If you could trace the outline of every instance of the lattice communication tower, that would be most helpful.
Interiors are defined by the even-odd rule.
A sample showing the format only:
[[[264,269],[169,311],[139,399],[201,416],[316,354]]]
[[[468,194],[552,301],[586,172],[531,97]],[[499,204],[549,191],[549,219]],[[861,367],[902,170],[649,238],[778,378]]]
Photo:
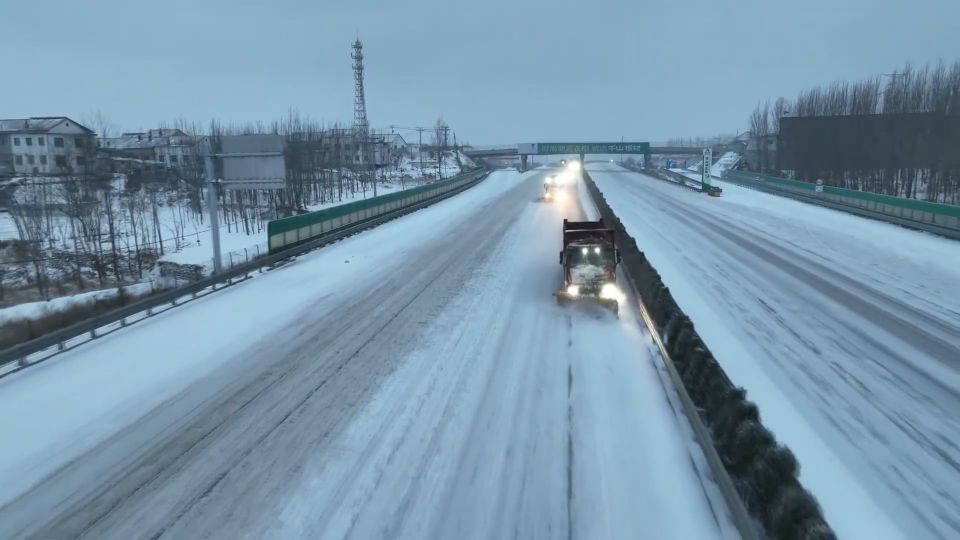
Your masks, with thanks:
[[[353,60],[353,66],[355,81],[354,127],[358,135],[367,136],[369,133],[365,102],[364,81],[364,66],[363,62],[364,56],[362,50],[363,46],[361,41],[357,39],[352,46],[353,51],[351,57]]]

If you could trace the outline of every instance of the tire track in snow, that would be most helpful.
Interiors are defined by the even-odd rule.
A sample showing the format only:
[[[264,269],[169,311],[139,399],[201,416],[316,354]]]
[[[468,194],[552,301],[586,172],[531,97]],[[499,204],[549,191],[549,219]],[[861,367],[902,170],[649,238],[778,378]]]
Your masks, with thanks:
[[[302,459],[330,444],[358,408],[377,387],[377,380],[388,373],[404,353],[415,346],[419,329],[439,302],[443,303],[459,285],[487,252],[482,247],[495,244],[517,215],[518,203],[508,194],[481,213],[481,218],[450,232],[442,244],[412,251],[408,260],[419,261],[368,289],[368,293],[335,313],[304,314],[304,328],[319,328],[291,344],[267,343],[250,351],[251,356],[282,354],[280,359],[243,375],[166,434],[139,451],[143,453],[104,477],[89,479],[96,483],[64,501],[56,512],[49,512],[51,499],[59,499],[57,483],[98,461],[98,454],[118,447],[131,432],[150,427],[141,423],[121,433],[61,471],[26,496],[0,510],[0,516],[16,514],[23,534],[32,529],[42,536],[115,538],[192,536],[204,530],[220,535],[231,529],[240,530],[263,511],[259,499],[283,497],[284,487],[297,477]],[[335,379],[336,386],[318,393]],[[416,311],[397,317],[417,305]]]
[[[758,360],[770,357],[772,373],[805,414],[844,463],[885,506],[907,530],[917,536],[948,537],[958,529],[956,509],[960,496],[949,479],[957,476],[957,448],[948,442],[960,427],[948,412],[957,398],[955,392],[916,370],[913,361],[924,361],[922,350],[950,358],[942,338],[951,335],[948,322],[931,310],[918,320],[910,317],[911,310],[926,308],[918,305],[902,311],[900,321],[884,311],[909,301],[895,297],[897,285],[879,283],[857,273],[849,274],[803,252],[803,245],[780,245],[775,222],[749,230],[748,216],[727,215],[721,200],[700,207],[693,197],[671,192],[652,179],[611,190],[610,196],[629,201],[625,213],[635,212],[639,243],[645,239],[662,250],[688,282],[720,310],[713,317],[740,319],[744,322],[730,329],[735,337],[738,331]],[[799,280],[771,263],[765,252],[776,252],[776,260],[821,273],[828,281],[846,287],[854,294],[863,293],[856,303],[908,331],[902,344],[852,316],[832,289],[797,285]],[[781,323],[758,307],[762,300],[803,339],[773,327]],[[805,343],[812,343],[822,355],[805,354]],[[743,242],[755,243],[761,251],[746,249]]]
[[[942,362],[960,358],[960,349],[930,333],[923,327],[896,314],[898,310],[911,314],[916,311],[903,303],[860,285],[828,269],[821,269],[832,281],[816,276],[784,258],[773,253],[776,247],[721,219],[733,231],[739,231],[739,236],[720,235],[807,283],[814,282],[811,288],[833,299],[891,335]],[[911,370],[929,383],[941,389],[947,397],[936,402],[927,394],[913,388],[913,384],[880,361],[870,360],[907,394],[919,402],[949,410],[944,401],[960,402],[956,389],[922,370],[906,357],[906,353],[888,345],[856,324],[841,318],[838,322],[849,335],[869,344],[885,358],[895,360],[898,365]],[[953,470],[955,474],[960,472],[960,457],[955,446],[941,433],[925,434],[895,407],[877,404],[877,410],[904,435],[916,442],[918,446]],[[940,508],[940,519],[954,532],[960,531],[960,519],[952,518],[947,508],[960,508],[960,494],[938,489],[942,503],[917,494],[900,502],[920,520],[929,523],[926,513],[931,506]],[[891,445],[891,440],[867,421],[855,405],[847,408],[852,420],[862,425],[872,438],[884,445]],[[861,395],[872,401],[874,391],[839,364],[831,363],[831,367]],[[932,488],[939,483],[938,479],[922,469],[910,456],[905,465],[911,473],[919,475]],[[718,232],[702,225],[690,212],[670,210],[704,234],[710,235]],[[832,424],[846,436],[848,441],[862,452],[870,452],[837,421],[831,417]],[[810,348],[811,342],[799,334],[774,312],[781,325]],[[898,308],[888,311],[868,305],[871,298]],[[888,465],[867,463],[865,466],[879,473],[887,471]],[[935,320],[925,313],[918,319],[928,323]],[[834,286],[836,282],[847,284],[853,291]],[[896,471],[901,481],[909,480],[902,472]],[[898,490],[897,484],[886,482],[889,488]],[[808,377],[816,379],[816,374],[807,369]],[[813,349],[817,357],[824,356],[818,349]],[[758,299],[769,311],[771,306]]]
[[[571,397],[572,396],[573,380],[572,364],[568,364],[568,385],[567,389],[568,411],[567,463],[567,528],[568,532],[567,536],[568,540],[573,540],[573,533],[574,529],[573,522],[573,484],[574,454],[573,431],[573,409]],[[572,346],[572,339],[568,343]]]
[[[636,353],[643,350],[633,320],[599,320],[558,308],[551,297],[557,268],[554,248],[563,207],[527,204],[538,182],[507,195],[523,198],[489,205],[471,225],[452,232],[440,243],[405,254],[396,269],[357,298],[333,297],[327,306],[342,305],[342,311],[307,310],[300,329],[248,352],[252,357],[282,356],[267,367],[251,361],[219,371],[203,384],[218,384],[216,392],[187,391],[169,407],[196,402],[191,414],[158,431],[156,418],[141,426],[149,436],[134,453],[121,435],[98,448],[128,460],[91,479],[96,486],[73,497],[61,488],[101,461],[90,454],[57,476],[61,491],[48,484],[45,501],[67,494],[67,507],[81,517],[112,481],[135,495],[117,499],[119,505],[86,536],[102,538],[424,538],[635,538],[716,538],[709,510],[698,511],[699,480],[687,470],[673,416],[659,400],[659,382]],[[35,505],[33,515],[49,534],[61,520],[65,507]],[[206,428],[221,421],[187,456],[169,442],[191,436],[191,427]],[[152,458],[163,462],[160,473],[145,486],[140,475]],[[237,413],[222,406],[243,393],[254,402]],[[24,502],[0,511],[0,520],[31,507]],[[215,487],[181,513],[176,512],[213,482]],[[162,408],[155,415],[172,415],[180,409]],[[325,379],[324,390],[303,397]],[[524,205],[524,221],[512,222]]]
[[[573,367],[572,362],[568,362],[567,368],[567,465],[566,469],[567,475],[567,540],[573,540],[574,532],[573,516],[574,492],[574,450],[573,417],[573,403],[572,399],[573,383]],[[573,326],[571,314],[566,314],[565,318],[566,326],[569,335],[567,343],[568,348],[573,348]]]

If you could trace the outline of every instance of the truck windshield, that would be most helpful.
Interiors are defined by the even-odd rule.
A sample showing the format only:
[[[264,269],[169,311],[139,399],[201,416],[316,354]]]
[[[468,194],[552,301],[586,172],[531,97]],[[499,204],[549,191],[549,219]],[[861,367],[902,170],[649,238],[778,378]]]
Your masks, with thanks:
[[[598,266],[612,266],[616,265],[614,248],[601,244],[593,244],[591,245],[575,245],[567,248],[565,259],[568,265],[573,266],[583,266],[587,265]]]

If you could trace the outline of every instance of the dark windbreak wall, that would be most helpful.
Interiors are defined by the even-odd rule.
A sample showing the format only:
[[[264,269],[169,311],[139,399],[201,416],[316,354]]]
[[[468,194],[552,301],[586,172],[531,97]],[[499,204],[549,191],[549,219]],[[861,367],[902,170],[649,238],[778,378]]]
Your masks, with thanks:
[[[845,171],[922,168],[927,169],[960,168],[960,116],[949,116],[942,113],[900,113],[888,114],[793,117],[781,117],[777,147],[778,165],[781,170],[810,171]]]

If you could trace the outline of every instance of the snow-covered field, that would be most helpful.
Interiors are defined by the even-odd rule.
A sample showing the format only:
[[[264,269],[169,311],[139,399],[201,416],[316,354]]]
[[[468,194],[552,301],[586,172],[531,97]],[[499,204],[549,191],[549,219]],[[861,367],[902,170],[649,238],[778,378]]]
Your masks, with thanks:
[[[582,215],[575,199],[567,205],[541,203],[542,173],[497,172],[478,186],[430,208],[299,258],[295,263],[121,331],[0,381],[0,418],[0,537],[49,536],[112,538],[605,538],[711,539],[737,537],[695,445],[689,425],[672,405],[675,395],[665,389],[660,365],[649,352],[650,342],[628,305],[619,318],[600,318],[558,307],[552,297],[561,277],[556,260],[562,218]]]
[[[242,230],[242,224],[233,223],[229,226],[221,222],[220,231],[221,252],[224,265],[240,264],[267,252],[267,234],[265,222],[262,229],[249,234]],[[208,268],[213,267],[212,240],[212,232],[208,224],[200,224],[194,218],[194,226],[200,228],[196,231],[192,230],[179,250],[163,255],[162,260],[183,264],[198,264]],[[365,192],[358,192],[341,201],[330,201],[325,203],[308,205],[307,210],[316,211],[373,197],[374,193],[372,188]],[[403,186],[399,180],[391,182],[377,186],[377,196],[389,194],[420,185],[409,183]]]
[[[440,173],[443,178],[449,178],[461,173],[461,166],[456,159],[459,158],[463,170],[469,170],[477,165],[470,158],[459,152],[459,156],[455,156],[452,152],[446,152],[438,170],[437,159],[429,159],[425,156],[422,162],[417,154],[413,157],[403,156],[396,169],[386,173],[389,180],[394,183],[398,183],[400,177],[408,176],[414,179],[436,179]]]
[[[878,222],[726,184],[719,200],[603,163],[588,168],[606,198],[656,268],[725,370],[758,404],[765,423],[799,456],[803,482],[818,498],[841,538],[957,538],[960,534],[960,418],[960,286],[960,243]]]
[[[162,206],[158,210],[162,241],[150,241],[148,247],[159,249],[161,244],[165,252],[160,259],[185,264],[200,264],[208,267],[212,266],[212,234],[207,216],[194,214],[185,209],[174,206]],[[236,219],[226,219],[221,215],[220,231],[221,247],[224,258],[240,259],[246,255],[252,258],[261,250],[266,248],[266,230],[264,222],[262,230],[244,231],[242,222]],[[308,210],[315,211],[371,197],[375,194],[372,187],[365,192],[350,193],[341,201],[330,201],[325,203],[307,205]],[[18,239],[19,235],[13,216],[5,212],[0,212],[0,241]],[[377,195],[383,195],[422,184],[409,182],[404,185],[399,179],[389,179],[386,184],[377,185]],[[56,235],[57,232],[71,231],[68,225],[59,226],[57,222],[69,223],[69,217],[53,216],[54,243],[58,245],[71,240]],[[117,236],[129,236],[124,228],[128,221],[119,221]]]
[[[138,245],[140,250],[154,250],[161,261],[203,267],[207,273],[213,269],[212,235],[207,214],[192,213],[185,201],[175,201],[164,195],[154,217],[148,205],[134,209],[125,208],[125,203],[114,197],[116,221],[113,225],[119,250],[131,253]],[[266,221],[249,217],[246,227],[238,214],[222,209],[219,229],[222,261],[227,267],[246,262],[267,252]],[[385,195],[434,181],[438,170],[425,164],[424,170],[408,159],[401,162],[399,167],[384,172],[376,185],[376,195]],[[77,224],[61,213],[55,212],[42,222],[50,242],[44,247],[52,247],[72,254]],[[0,252],[1,278],[8,294],[16,286],[23,286],[33,269],[27,261],[37,255]],[[115,284],[108,280],[106,290],[61,296],[55,304],[50,302],[29,302],[30,297],[6,299],[36,305],[24,307],[17,305],[0,309],[0,318],[10,318],[26,312],[39,312],[39,305],[47,310],[64,308],[72,297],[78,299],[99,295],[115,294]],[[373,186],[368,185],[355,193],[347,191],[343,199],[307,205],[308,210],[315,211],[375,196]],[[0,241],[20,239],[20,232],[12,214],[0,211]],[[159,271],[151,266],[143,276],[123,274],[126,281],[159,281]],[[460,166],[452,155],[444,159],[443,177],[448,178],[460,173]],[[63,190],[59,184],[53,183],[43,197],[33,199],[63,203],[57,198]],[[125,181],[119,176],[112,186],[117,193],[123,192]],[[464,167],[474,167],[473,162],[463,157]],[[56,281],[60,276],[52,269],[49,274]],[[133,223],[137,224],[138,238],[133,232]],[[113,246],[103,240],[108,253]],[[105,223],[96,222],[99,227],[107,227]],[[46,294],[56,297],[57,293],[52,291]]]

